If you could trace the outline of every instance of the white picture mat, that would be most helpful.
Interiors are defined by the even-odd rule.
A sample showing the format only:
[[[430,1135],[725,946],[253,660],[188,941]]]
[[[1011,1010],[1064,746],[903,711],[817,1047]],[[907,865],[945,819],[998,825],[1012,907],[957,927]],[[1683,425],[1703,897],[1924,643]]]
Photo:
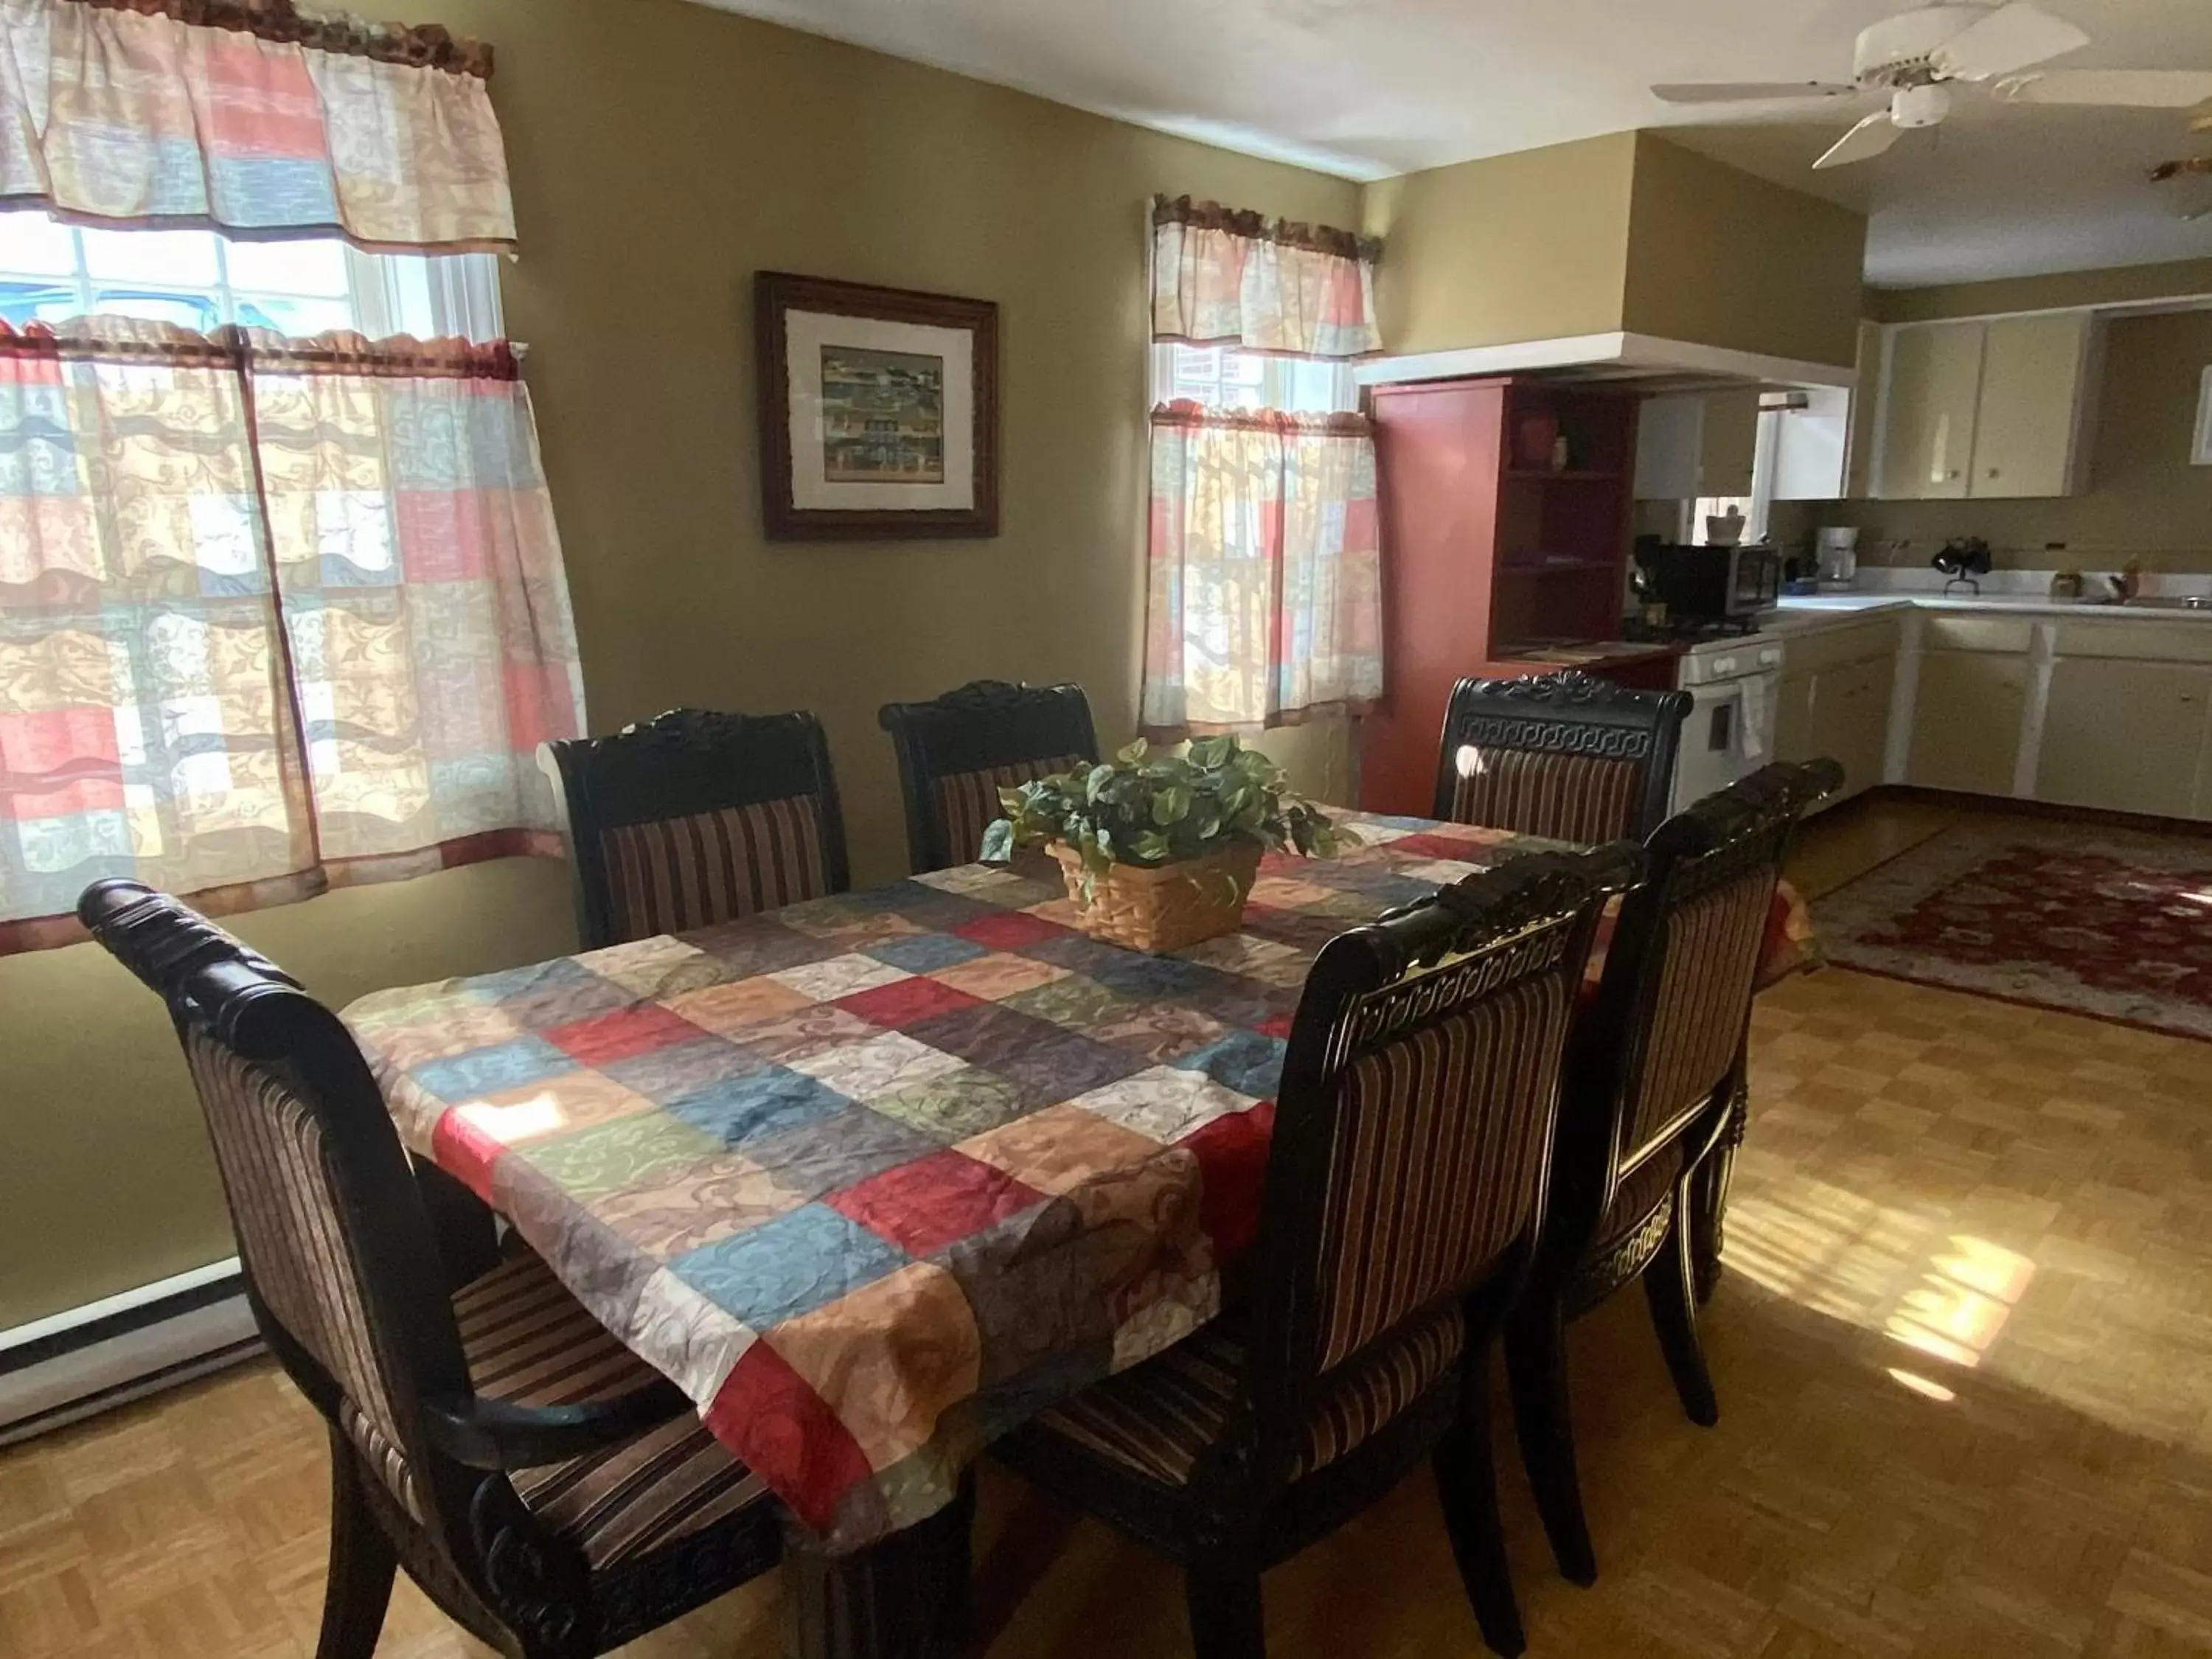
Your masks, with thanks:
[[[975,507],[974,331],[795,310],[785,313],[793,507],[798,509],[970,511]],[[822,413],[821,354],[823,346],[849,347],[943,358],[945,483],[830,483],[826,477]]]

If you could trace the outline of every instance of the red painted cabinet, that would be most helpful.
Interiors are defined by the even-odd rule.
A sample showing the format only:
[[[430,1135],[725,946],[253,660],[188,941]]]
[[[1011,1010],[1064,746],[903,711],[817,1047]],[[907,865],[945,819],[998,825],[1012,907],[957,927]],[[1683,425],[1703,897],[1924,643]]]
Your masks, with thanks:
[[[1672,687],[1673,651],[1615,645],[1626,603],[1638,397],[1632,392],[1507,378],[1379,386],[1370,394],[1378,453],[1385,594],[1386,687],[1383,706],[1363,722],[1359,805],[1370,811],[1425,816],[1433,806],[1442,722],[1452,688],[1461,678],[1512,676],[1578,665],[1631,684]]]

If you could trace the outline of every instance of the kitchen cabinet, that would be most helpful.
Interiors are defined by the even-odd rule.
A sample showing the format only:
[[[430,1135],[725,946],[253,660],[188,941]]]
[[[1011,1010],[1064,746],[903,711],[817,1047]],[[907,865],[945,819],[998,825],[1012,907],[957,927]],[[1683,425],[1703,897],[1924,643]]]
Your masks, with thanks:
[[[1841,494],[1847,499],[1864,500],[1875,493],[1875,459],[1878,446],[1878,430],[1886,331],[1879,325],[1863,320],[1859,324],[1856,364],[1856,380],[1849,404],[1849,434]]]
[[[2212,665],[2092,658],[2063,658],[2053,663],[2038,770],[2037,799],[2059,803],[2175,817],[2206,816],[2200,782],[2212,702]]]
[[[2071,495],[2082,487],[2094,410],[2100,339],[2095,315],[2085,311],[1900,326],[1891,330],[1882,396],[1875,495],[1887,499],[1984,499],[2050,497]]]
[[[1853,395],[1844,387],[1806,388],[1796,395],[1798,405],[1780,409],[1761,417],[1771,421],[1774,453],[1773,499],[1779,501],[1835,501],[1844,494],[1852,417]]]
[[[1893,655],[1851,664],[1820,675],[1814,712],[1826,752],[1843,765],[1845,783],[1838,799],[1853,796],[1882,781],[1895,672]]]
[[[1656,397],[1645,400],[1639,421],[1634,492],[1638,501],[1747,497],[1752,494],[1759,428],[1759,391],[1754,387],[1744,391]]]
[[[1778,693],[1774,746],[1777,758],[1796,763],[1824,756],[1834,759],[1844,769],[1844,786],[1830,805],[1882,782],[1900,636],[1898,623],[1887,618],[1876,623],[1808,635],[1786,642],[1784,671]]]
[[[1917,787],[1999,796],[2012,796],[2032,677],[2027,653],[1970,648],[1925,649],[1920,658],[1906,781]]]
[[[2092,358],[2093,320],[2087,312],[2001,319],[1986,325],[1973,437],[1969,496],[1982,498],[2061,496],[2075,492],[2091,401],[2084,392]]]
[[[1967,496],[1974,423],[1979,403],[1984,325],[1972,323],[1910,326],[1895,330],[1890,343],[1884,393],[1885,422],[1877,494],[1884,499],[1961,499]]]

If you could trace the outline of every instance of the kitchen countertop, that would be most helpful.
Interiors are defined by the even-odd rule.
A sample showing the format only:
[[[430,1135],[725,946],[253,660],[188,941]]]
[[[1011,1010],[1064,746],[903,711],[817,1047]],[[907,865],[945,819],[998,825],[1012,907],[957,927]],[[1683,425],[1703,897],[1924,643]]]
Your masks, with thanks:
[[[2142,603],[2123,605],[2085,600],[2070,601],[2035,595],[1952,595],[1889,592],[1856,593],[1832,593],[1781,599],[1778,610],[1761,614],[1759,628],[1762,633],[1797,632],[1820,626],[1826,622],[1888,611],[1919,610],[2014,616],[2062,617],[2103,621],[2141,622],[2176,621],[2212,623],[2212,608],[2194,609],[2171,603]]]

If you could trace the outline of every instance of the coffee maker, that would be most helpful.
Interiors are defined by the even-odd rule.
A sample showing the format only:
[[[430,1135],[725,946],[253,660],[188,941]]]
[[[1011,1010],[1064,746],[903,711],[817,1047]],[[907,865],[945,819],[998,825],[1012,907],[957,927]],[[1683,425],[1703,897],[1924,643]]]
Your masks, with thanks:
[[[1817,531],[1816,544],[1817,574],[1820,587],[1828,591],[1848,591],[1854,586],[1856,570],[1856,544],[1860,532],[1858,527],[1828,527]]]

